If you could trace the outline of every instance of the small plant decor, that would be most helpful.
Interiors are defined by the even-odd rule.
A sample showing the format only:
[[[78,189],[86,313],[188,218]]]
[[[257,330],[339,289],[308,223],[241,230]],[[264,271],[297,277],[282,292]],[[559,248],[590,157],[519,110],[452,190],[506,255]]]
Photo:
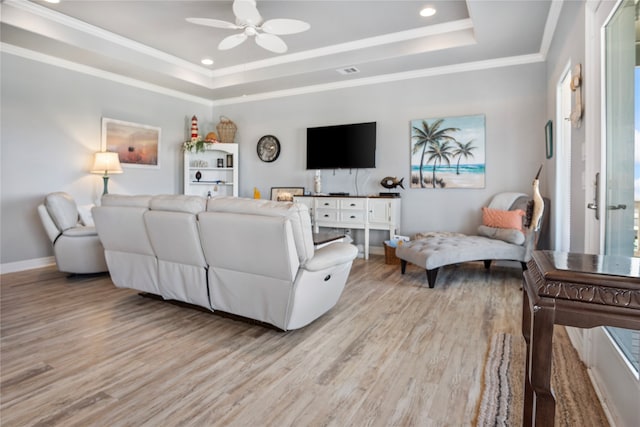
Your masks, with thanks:
[[[202,139],[197,139],[199,140],[193,141],[189,140],[182,143],[182,150],[184,151],[193,152],[197,153],[206,151],[205,150],[205,144],[209,142]]]

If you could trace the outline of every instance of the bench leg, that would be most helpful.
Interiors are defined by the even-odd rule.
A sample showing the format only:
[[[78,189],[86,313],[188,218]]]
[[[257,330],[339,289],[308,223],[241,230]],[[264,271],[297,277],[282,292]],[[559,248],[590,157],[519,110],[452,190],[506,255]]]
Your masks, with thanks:
[[[401,260],[400,267],[401,265],[401,274],[405,274],[407,263],[407,261],[405,260]]]
[[[492,260],[484,260],[484,265],[485,269],[489,270],[492,262]]]
[[[426,271],[429,288],[434,288],[435,283],[438,271],[438,268],[434,268],[436,269],[426,270]]]

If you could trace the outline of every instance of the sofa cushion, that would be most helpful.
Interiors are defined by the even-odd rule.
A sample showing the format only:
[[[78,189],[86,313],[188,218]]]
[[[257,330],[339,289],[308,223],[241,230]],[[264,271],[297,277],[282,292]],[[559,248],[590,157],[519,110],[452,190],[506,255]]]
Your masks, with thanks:
[[[177,212],[182,212],[196,214],[205,210],[206,208],[206,199],[200,196],[178,195],[159,195],[152,198],[150,202],[150,209],[153,210]]]
[[[510,243],[518,245],[522,245],[525,241],[525,236],[523,232],[519,230],[511,228],[503,228],[491,227],[483,225],[478,226],[478,234],[482,236],[488,237],[494,239],[498,239]]]
[[[314,256],[314,249],[310,215],[307,206],[300,203],[272,201],[268,200],[231,197],[218,197],[207,200],[207,212],[225,212],[239,214],[247,214],[280,217],[284,217],[290,220],[299,261],[303,265]]]
[[[506,210],[492,209],[487,207],[483,207],[482,210],[483,217],[482,221],[485,226],[508,229],[522,230],[522,217],[526,214],[522,209],[511,210]]]
[[[130,195],[106,194],[102,196],[101,203],[102,206],[108,206],[131,207],[141,207],[148,208],[152,197],[153,196],[141,195],[134,196]]]
[[[56,226],[62,231],[75,227],[78,223],[78,209],[76,204],[72,197],[68,194],[63,192],[56,192],[48,194],[45,198],[45,206]]]

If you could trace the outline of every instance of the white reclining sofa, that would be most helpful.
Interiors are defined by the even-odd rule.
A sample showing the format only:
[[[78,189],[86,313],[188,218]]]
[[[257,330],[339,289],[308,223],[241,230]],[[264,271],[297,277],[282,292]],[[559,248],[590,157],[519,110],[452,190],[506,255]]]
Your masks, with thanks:
[[[228,197],[206,199],[196,196],[173,195],[155,196],[130,196],[109,194],[103,196],[101,205],[93,208],[93,218],[105,251],[105,256],[113,283],[118,287],[130,288],[157,295],[169,300],[177,300],[271,324],[283,330],[297,329],[309,324],[332,308],[337,302],[343,290],[358,249],[352,244],[337,242],[315,251],[308,208],[303,204]]]

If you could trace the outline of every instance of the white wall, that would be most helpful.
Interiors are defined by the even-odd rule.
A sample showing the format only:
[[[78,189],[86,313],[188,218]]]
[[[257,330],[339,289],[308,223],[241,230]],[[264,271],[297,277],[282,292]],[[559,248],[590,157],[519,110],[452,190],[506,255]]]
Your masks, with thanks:
[[[254,186],[267,198],[271,186],[303,186],[310,191],[313,187],[313,171],[305,171],[306,127],[376,120],[378,134],[376,159],[377,168],[358,172],[359,194],[375,194],[386,190],[378,184],[384,176],[404,177],[407,184],[402,192],[402,232],[406,234],[430,230],[474,232],[481,220],[480,209],[498,191],[515,191],[530,192],[533,178],[545,156],[544,137],[546,90],[545,65],[535,64],[440,76],[268,100],[216,107],[215,115],[223,114],[235,121],[239,129],[235,139],[240,145],[240,196],[252,196]],[[486,117],[486,189],[409,189],[410,149],[410,120],[417,119],[467,115],[483,113]],[[356,171],[322,171],[324,192],[347,192],[356,195]],[[264,134],[273,134],[279,138],[282,148],[280,157],[273,163],[259,162],[256,152],[256,142]],[[372,245],[381,244],[384,235],[379,233],[376,241],[372,235]]]
[[[180,158],[179,143],[186,138],[191,116],[195,114],[203,118],[211,118],[211,104],[191,102],[139,89],[126,85],[3,53],[1,57],[1,105],[2,117],[1,140],[1,208],[0,227],[1,245],[0,260],[3,264],[52,256],[51,245],[45,234],[36,212],[36,207],[48,192],[65,191],[73,195],[79,204],[93,203],[102,193],[102,176],[88,173],[92,165],[93,153],[101,149],[101,116],[161,127],[160,169],[125,169],[123,174],[112,176],[109,182],[109,192],[134,194],[147,193],[176,193],[180,191],[182,163]]]
[[[198,115],[202,134],[213,130],[221,115],[229,116],[238,126],[236,140],[240,145],[240,196],[251,197],[255,186],[268,198],[271,186],[302,186],[311,190],[313,172],[305,170],[306,128],[310,126],[371,121],[378,122],[377,168],[358,172],[359,194],[375,194],[384,190],[378,183],[385,175],[409,178],[410,120],[416,119],[479,114],[486,115],[486,188],[473,190],[453,189],[408,189],[402,191],[402,232],[408,234],[429,230],[473,232],[480,221],[480,208],[496,193],[502,191],[530,192],[532,178],[544,158],[544,134],[546,91],[545,67],[543,63],[432,77],[217,107],[167,96],[4,53],[2,57],[1,240],[0,263],[5,264],[51,256],[50,245],[36,215],[36,206],[49,191],[66,191],[74,195],[80,204],[90,203],[100,196],[102,185],[101,176],[88,174],[93,152],[100,149],[100,120],[102,116],[161,127],[161,167],[157,169],[125,169],[125,173],[111,177],[110,192],[133,194],[181,193],[182,175],[180,144],[188,135],[189,117]],[[261,163],[256,154],[256,141],[264,134],[276,134],[282,145],[281,157],[274,163]],[[323,190],[355,193],[355,173],[323,171]],[[380,245],[385,235],[376,231],[372,236],[372,245]]]
[[[553,120],[554,130],[554,141],[557,141],[557,131],[561,128],[556,119],[556,94],[557,86],[568,63],[572,68],[577,64],[583,64],[583,79],[592,77],[584,74],[585,56],[585,6],[584,2],[564,2],[562,10],[555,35],[547,57],[547,116],[547,120]],[[584,252],[585,207],[587,202],[585,196],[585,191],[590,190],[585,187],[585,179],[591,185],[592,177],[584,177],[586,155],[590,153],[584,153],[585,135],[585,125],[584,120],[579,128],[572,127],[571,142],[571,230],[571,251],[578,252]],[[555,152],[554,157],[545,161],[548,183],[555,183],[556,174],[555,159]],[[552,210],[555,205],[556,195],[554,185],[548,185],[546,189],[551,197]],[[592,96],[582,88],[585,106],[593,100]],[[576,101],[573,95],[572,103]]]

